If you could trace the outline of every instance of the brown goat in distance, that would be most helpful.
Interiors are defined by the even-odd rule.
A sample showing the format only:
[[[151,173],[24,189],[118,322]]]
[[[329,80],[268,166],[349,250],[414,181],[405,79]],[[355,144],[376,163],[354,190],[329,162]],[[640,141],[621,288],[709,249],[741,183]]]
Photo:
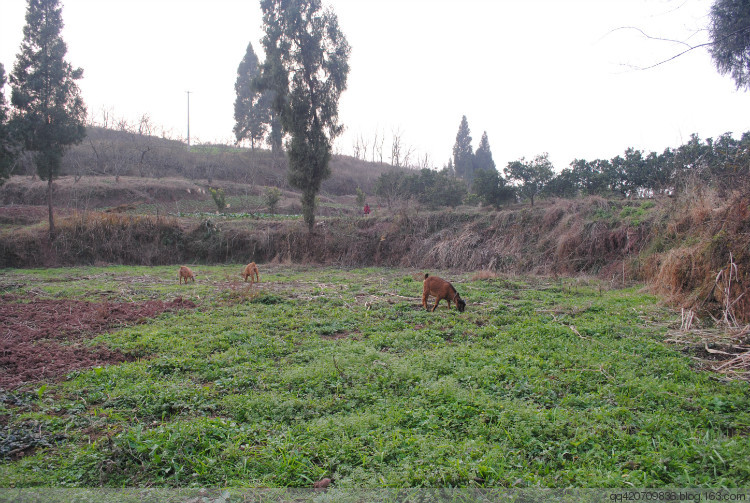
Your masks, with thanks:
[[[187,285],[188,279],[192,279],[193,282],[195,282],[195,275],[189,267],[185,266],[181,266],[179,270],[179,281],[181,285],[184,278],[185,285],[186,283]]]
[[[435,296],[436,300],[431,312],[434,312],[441,300],[444,299],[447,301],[449,310],[452,300],[459,312],[464,312],[466,304],[452,285],[452,284],[438,277],[430,276],[426,272],[423,284],[423,290],[422,303],[424,308],[427,309],[427,301],[429,296]]]
[[[250,262],[252,263],[247,264],[244,269],[242,275],[246,283],[248,278],[249,276],[252,282],[259,282],[259,273],[258,268],[255,262]]]

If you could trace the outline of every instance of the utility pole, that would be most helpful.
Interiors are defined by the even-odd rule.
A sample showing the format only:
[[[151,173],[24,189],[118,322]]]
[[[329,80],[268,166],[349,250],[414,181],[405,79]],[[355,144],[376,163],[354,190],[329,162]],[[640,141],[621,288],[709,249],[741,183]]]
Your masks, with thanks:
[[[187,95],[187,143],[188,149],[190,146],[190,95],[191,91],[186,91]]]

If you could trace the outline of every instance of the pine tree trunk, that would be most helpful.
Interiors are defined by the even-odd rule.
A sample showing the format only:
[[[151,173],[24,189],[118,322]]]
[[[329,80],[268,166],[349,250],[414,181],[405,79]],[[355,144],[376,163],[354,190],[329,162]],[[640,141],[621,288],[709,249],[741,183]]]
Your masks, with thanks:
[[[53,239],[55,234],[54,218],[53,214],[52,195],[52,177],[50,176],[48,180],[47,195],[48,203],[49,225],[49,233],[50,239]]]

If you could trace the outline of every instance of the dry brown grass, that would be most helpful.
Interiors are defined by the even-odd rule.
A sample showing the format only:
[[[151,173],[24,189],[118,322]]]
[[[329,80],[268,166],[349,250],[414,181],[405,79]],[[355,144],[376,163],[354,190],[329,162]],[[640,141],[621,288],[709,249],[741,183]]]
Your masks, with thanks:
[[[225,282],[220,286],[220,297],[224,304],[242,304],[251,302],[258,297],[260,291],[256,283],[247,283],[240,281],[236,278],[231,278],[227,277]]]
[[[684,194],[676,201],[672,210],[671,219],[666,225],[665,235],[675,242],[674,246],[649,258],[646,269],[651,285],[656,292],[668,295],[677,303],[702,315],[710,315],[725,324],[734,325],[750,322],[750,236],[750,213],[746,196],[738,192],[722,198],[713,190],[696,187],[694,192]]]
[[[62,176],[54,181],[53,204],[57,207],[74,208],[82,211],[133,203],[139,201],[164,201],[210,199],[204,189],[195,183],[181,178],[167,178],[157,179],[121,176],[118,182],[114,176],[86,177],[79,180],[72,176]],[[47,182],[23,176],[12,176],[0,189],[0,205],[34,205],[47,206]]]
[[[499,278],[498,274],[493,271],[487,270],[481,270],[475,272],[470,279],[472,281],[485,281]]]
[[[661,255],[659,264],[652,279],[655,286],[660,292],[671,296],[682,295],[692,290],[705,281],[707,273],[705,262],[700,258],[702,245],[674,248]]]
[[[178,221],[173,218],[159,218],[145,215],[133,216],[117,213],[79,212],[58,221],[56,238],[50,244],[59,264],[93,264],[98,262],[152,265],[173,263],[182,259],[170,245],[178,245],[183,232]]]
[[[583,221],[578,221],[573,225],[559,234],[557,241],[557,245],[555,251],[555,259],[559,266],[559,272],[564,273],[575,271],[575,263],[577,254],[583,244]]]
[[[715,299],[721,305],[721,322],[725,325],[733,328],[740,327],[742,324],[750,322],[750,292],[747,286],[747,270],[740,270],[739,265],[735,261],[733,256],[730,252],[730,260],[726,267],[722,268],[717,275],[715,281],[715,285],[713,289]]]

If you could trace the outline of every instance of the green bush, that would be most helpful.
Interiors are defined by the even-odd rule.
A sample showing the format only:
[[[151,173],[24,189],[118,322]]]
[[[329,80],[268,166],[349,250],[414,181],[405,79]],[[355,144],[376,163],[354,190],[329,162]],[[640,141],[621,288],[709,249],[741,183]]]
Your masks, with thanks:
[[[282,193],[280,189],[276,187],[270,187],[265,191],[264,196],[264,202],[267,207],[270,214],[275,216],[277,209],[277,207],[282,195]]]
[[[224,190],[220,188],[219,189],[209,188],[212,197],[217,207],[217,211],[220,213],[224,213],[227,207],[227,203],[226,205]]]

